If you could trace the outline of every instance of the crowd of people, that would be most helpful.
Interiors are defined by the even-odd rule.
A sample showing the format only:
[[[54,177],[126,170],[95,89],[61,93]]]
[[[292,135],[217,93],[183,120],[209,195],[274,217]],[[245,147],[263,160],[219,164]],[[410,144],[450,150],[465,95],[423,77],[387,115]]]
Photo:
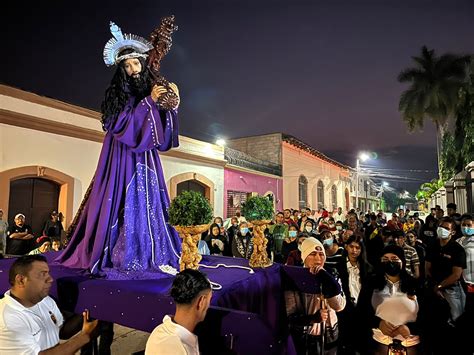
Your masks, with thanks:
[[[400,208],[388,217],[382,210],[362,212],[358,210],[314,211],[308,208],[279,210],[265,232],[268,256],[276,263],[307,268],[320,276],[323,291],[320,295],[299,293],[296,298],[294,290],[286,290],[285,295],[290,332],[299,353],[321,353],[320,345],[323,337],[320,324],[324,321],[325,354],[387,353],[389,347],[403,346],[411,353],[442,353],[453,352],[471,354],[473,349],[466,332],[474,306],[474,228],[472,215],[456,213],[456,204],[449,203],[446,213],[437,205],[423,221],[418,214]],[[200,248],[210,254],[250,259],[252,252],[252,224],[239,214],[224,221],[221,217],[215,217],[209,231],[201,236]]]
[[[16,214],[11,225],[3,219],[3,212],[0,208],[0,256],[6,255],[17,256],[29,254],[42,254],[51,251],[58,251],[62,249],[63,229],[62,223],[63,219],[62,214],[55,211],[51,212],[49,218],[43,224],[42,230],[35,232],[30,225],[26,223],[26,216],[22,213]]]
[[[361,213],[355,209],[344,213],[341,208],[334,212],[286,209],[277,213],[265,232],[268,256],[276,263],[308,269],[309,274],[315,275],[315,290],[303,289],[284,283],[284,296],[287,318],[287,328],[298,354],[382,354],[402,349],[408,354],[472,354],[473,342],[469,340],[469,324],[474,310],[474,228],[472,214],[456,214],[456,205],[450,204],[447,209],[447,215],[437,206],[425,220],[407,210],[399,209],[388,219],[383,211]],[[186,270],[176,275],[171,292],[177,308],[174,317],[167,316],[151,335],[146,346],[146,354],[160,353],[157,349],[169,349],[177,354],[199,354],[198,338],[192,333],[197,324],[204,319],[212,296],[211,286],[205,275],[195,270]],[[38,341],[34,336],[29,342],[61,351],[57,343],[61,324],[68,318],[60,313],[47,295],[52,281],[45,258],[40,255],[28,255],[16,260],[10,271],[10,283],[12,287],[0,302],[0,308],[7,309],[0,325],[5,331],[8,317],[15,318],[14,313],[36,305],[45,322],[53,319],[54,331]],[[198,246],[200,253],[249,259],[252,254],[253,224],[238,214],[225,220],[215,217],[208,231],[203,234]],[[100,328],[85,314],[81,317],[83,326],[78,340],[63,343],[76,350],[91,341]],[[15,224],[22,241],[34,239],[23,215],[16,215]],[[0,339],[2,352],[25,344],[13,344],[8,332],[2,332],[6,337]],[[43,244],[30,251],[30,254],[44,253]],[[37,294],[27,295],[35,290],[26,284],[36,282]],[[46,314],[43,308],[53,310]],[[12,348],[3,348],[5,343]],[[76,315],[76,333],[78,320]]]

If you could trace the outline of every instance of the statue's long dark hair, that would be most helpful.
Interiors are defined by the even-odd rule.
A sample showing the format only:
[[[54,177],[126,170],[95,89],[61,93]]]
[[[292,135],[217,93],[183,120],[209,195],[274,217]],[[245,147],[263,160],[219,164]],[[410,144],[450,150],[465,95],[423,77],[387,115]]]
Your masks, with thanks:
[[[105,131],[124,108],[131,95],[135,96],[135,105],[151,92],[152,82],[152,77],[150,71],[144,58],[138,58],[142,66],[141,76],[145,86],[144,90],[137,95],[130,86],[129,82],[130,78],[127,74],[124,67],[124,61],[120,62],[108,88],[106,90],[104,99],[101,105],[101,111],[102,115],[101,120],[103,128]],[[134,52],[130,49],[126,49],[119,54],[122,55]]]

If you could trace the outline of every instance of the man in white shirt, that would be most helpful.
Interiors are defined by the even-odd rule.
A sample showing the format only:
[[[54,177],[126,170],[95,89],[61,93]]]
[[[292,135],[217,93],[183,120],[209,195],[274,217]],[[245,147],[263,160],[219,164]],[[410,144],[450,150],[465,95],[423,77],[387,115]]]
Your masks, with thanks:
[[[64,323],[63,317],[54,300],[48,295],[53,282],[46,259],[41,255],[29,255],[18,258],[12,265],[9,272],[9,281],[12,288],[5,293],[5,298],[0,300],[0,355],[16,355],[20,354],[29,355],[41,355],[72,354],[90,341],[91,334],[97,325],[98,320],[90,322],[88,318],[88,311],[83,313],[83,322],[82,331],[76,336],[63,344],[59,344],[60,331]]]
[[[176,305],[176,311],[173,317],[166,315],[163,320],[163,323],[156,327],[151,334],[146,345],[145,355],[199,355],[199,351],[198,338],[193,332],[197,324],[204,320],[211,301],[212,293],[210,281],[198,270],[186,269],[176,275],[171,288],[171,295]]]
[[[337,213],[334,214],[333,217],[335,221],[336,222],[341,221],[339,222],[344,222],[346,218],[345,219],[345,214],[343,212],[341,207],[338,207]]]

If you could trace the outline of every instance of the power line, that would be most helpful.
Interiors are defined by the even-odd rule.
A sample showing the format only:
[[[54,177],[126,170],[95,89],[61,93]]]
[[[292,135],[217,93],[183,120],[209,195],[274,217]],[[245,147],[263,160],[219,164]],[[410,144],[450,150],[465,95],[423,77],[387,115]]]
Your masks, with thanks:
[[[412,169],[405,169],[387,168],[379,168],[374,166],[366,165],[361,165],[361,168],[364,168],[377,170],[398,171],[419,172],[428,173],[438,173],[438,171],[434,170],[430,170]]]

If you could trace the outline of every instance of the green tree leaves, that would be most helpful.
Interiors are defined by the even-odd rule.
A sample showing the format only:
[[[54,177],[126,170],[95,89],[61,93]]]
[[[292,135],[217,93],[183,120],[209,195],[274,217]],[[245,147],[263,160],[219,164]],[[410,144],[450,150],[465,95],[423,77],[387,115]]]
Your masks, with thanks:
[[[268,197],[264,196],[252,196],[247,201],[243,203],[241,211],[245,218],[250,221],[257,220],[268,220],[273,218],[274,211],[273,204]]]
[[[211,220],[213,216],[213,210],[208,200],[200,193],[193,191],[184,191],[172,201],[168,210],[169,218],[169,224],[177,226],[192,226],[204,224],[208,224]]]

